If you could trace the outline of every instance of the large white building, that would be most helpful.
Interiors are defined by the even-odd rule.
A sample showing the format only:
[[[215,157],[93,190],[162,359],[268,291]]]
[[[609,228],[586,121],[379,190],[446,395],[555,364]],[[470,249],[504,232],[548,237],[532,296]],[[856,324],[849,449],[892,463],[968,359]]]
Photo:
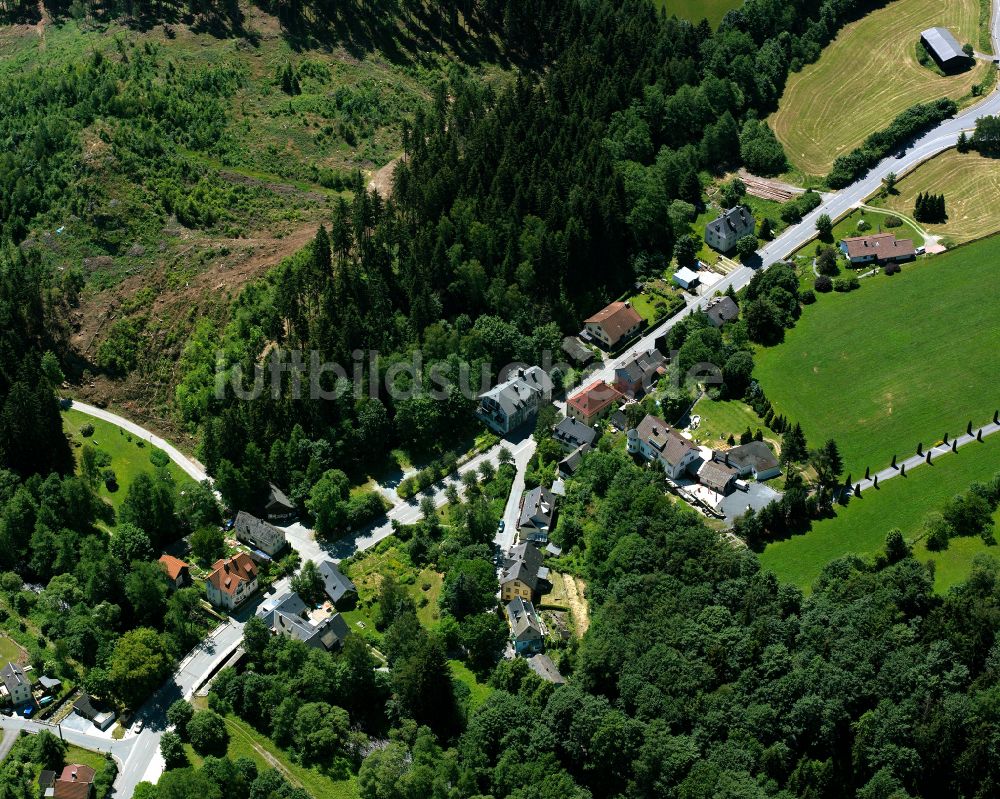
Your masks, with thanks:
[[[505,435],[534,417],[543,403],[550,401],[553,385],[552,380],[544,370],[537,366],[526,368],[519,368],[509,379],[480,395],[477,415],[498,434]]]

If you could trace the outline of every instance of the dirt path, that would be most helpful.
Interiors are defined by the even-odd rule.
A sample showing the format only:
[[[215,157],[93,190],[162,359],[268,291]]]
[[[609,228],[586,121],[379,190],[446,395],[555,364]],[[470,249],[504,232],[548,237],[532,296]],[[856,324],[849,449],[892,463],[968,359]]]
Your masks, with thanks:
[[[227,726],[244,740],[273,768],[279,771],[292,786],[296,788],[303,788],[303,784],[276,758],[263,747],[255,742],[252,737],[246,733],[243,729],[231,719],[226,719]]]
[[[402,155],[392,160],[374,173],[368,184],[369,190],[374,190],[381,196],[383,200],[388,199],[392,195],[394,173],[397,166],[402,160]]]
[[[588,606],[584,596],[585,585],[583,581],[568,574],[563,574],[568,604],[575,622],[575,631],[578,637],[582,637],[589,628],[590,623]]]

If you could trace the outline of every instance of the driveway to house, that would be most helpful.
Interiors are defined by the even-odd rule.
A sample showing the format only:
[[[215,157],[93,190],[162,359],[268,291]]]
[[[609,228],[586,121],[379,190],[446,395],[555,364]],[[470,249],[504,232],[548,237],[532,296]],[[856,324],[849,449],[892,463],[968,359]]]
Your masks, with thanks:
[[[904,466],[907,473],[927,463],[927,457],[929,452],[932,464],[939,458],[953,452],[953,444],[956,450],[971,444],[978,443],[978,435],[984,438],[1000,431],[1000,424],[992,422],[979,428],[973,428],[973,434],[966,433],[949,440],[949,444],[943,444],[924,450],[922,455],[913,455],[902,461],[897,461],[897,466],[884,469],[868,478],[852,483],[852,492],[860,486],[862,497],[867,489],[876,487],[876,480],[880,484],[901,474]]]
[[[503,440],[491,449],[472,458],[460,467],[456,475],[451,475],[410,500],[402,501],[390,510],[384,519],[333,542],[317,541],[313,531],[298,522],[283,528],[289,543],[304,559],[318,560],[328,558],[338,562],[358,552],[371,548],[393,533],[393,522],[402,525],[413,524],[421,518],[420,499],[428,495],[439,508],[447,502],[446,491],[448,485],[456,484],[461,496],[464,492],[460,477],[468,472],[477,470],[485,462],[490,462],[495,468],[499,467],[499,452],[505,446],[513,456],[517,472],[504,514],[505,530],[497,535],[496,541],[504,548],[509,548],[516,525],[517,507],[524,484],[524,475],[529,461],[535,450],[535,442],[528,433]]]
[[[12,734],[11,746],[20,732],[35,734],[44,730],[61,737],[69,743],[90,750],[111,754],[118,763],[120,769],[133,750],[134,740],[110,740],[98,734],[96,730],[93,734],[64,727],[60,730],[59,725],[25,719],[20,716],[0,715],[0,727],[4,732],[4,740],[6,744],[8,734]],[[4,757],[10,751],[8,745]],[[122,796],[130,796],[130,794],[122,794]]]
[[[117,425],[137,437],[164,451],[173,462],[197,482],[203,482],[209,478],[202,465],[184,455],[171,444],[150,431],[123,417],[103,409],[74,400],[63,400],[69,402],[72,409],[101,420]]]

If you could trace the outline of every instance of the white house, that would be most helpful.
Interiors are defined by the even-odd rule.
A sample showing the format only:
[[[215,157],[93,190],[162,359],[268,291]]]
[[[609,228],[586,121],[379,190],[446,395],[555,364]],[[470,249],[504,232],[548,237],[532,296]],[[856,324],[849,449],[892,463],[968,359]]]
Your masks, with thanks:
[[[553,386],[552,380],[544,370],[537,366],[524,369],[518,369],[511,378],[480,395],[477,415],[497,433],[504,435],[535,416],[540,406],[550,399]]]
[[[627,432],[628,451],[632,454],[639,455],[650,462],[659,461],[668,477],[673,480],[678,480],[699,457],[699,450],[663,420],[648,414],[636,428]]]

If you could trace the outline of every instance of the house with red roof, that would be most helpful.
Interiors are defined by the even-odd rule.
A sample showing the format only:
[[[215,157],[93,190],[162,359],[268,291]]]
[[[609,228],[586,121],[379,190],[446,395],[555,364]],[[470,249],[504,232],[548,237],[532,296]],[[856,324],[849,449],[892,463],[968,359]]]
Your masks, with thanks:
[[[206,582],[206,591],[209,602],[215,607],[227,610],[233,610],[251,596],[258,589],[258,578],[257,567],[247,553],[241,552],[231,558],[216,560]]]
[[[53,791],[51,795],[56,799],[89,799],[93,794],[93,785],[96,774],[95,770],[89,766],[81,764],[68,764],[54,781],[52,787]]]
[[[190,569],[189,564],[171,555],[165,554],[159,558],[159,562],[163,567],[166,572],[168,577],[177,589],[191,584]]]
[[[625,397],[619,390],[599,380],[582,389],[567,400],[567,416],[585,424],[591,426],[612,412]]]

